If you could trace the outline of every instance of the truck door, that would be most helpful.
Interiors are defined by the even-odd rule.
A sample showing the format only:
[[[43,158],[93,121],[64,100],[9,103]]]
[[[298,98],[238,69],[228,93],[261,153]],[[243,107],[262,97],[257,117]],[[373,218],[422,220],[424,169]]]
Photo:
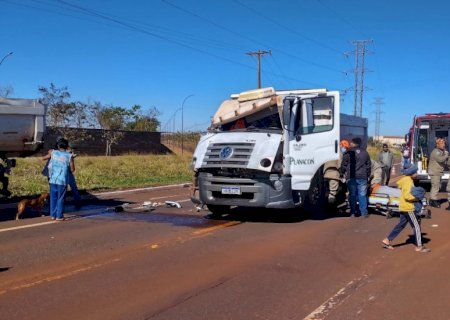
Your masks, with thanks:
[[[312,179],[317,171],[325,162],[339,159],[339,138],[340,134],[339,129],[339,92],[330,92],[325,95],[310,97],[301,97],[297,98],[292,109],[289,140],[290,171],[292,176],[292,190],[308,190]]]

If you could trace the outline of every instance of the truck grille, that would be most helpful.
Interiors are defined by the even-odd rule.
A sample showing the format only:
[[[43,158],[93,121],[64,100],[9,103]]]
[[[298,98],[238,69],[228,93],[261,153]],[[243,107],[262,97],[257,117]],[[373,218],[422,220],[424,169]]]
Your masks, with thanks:
[[[205,168],[219,168],[223,167],[232,168],[246,168],[252,152],[254,147],[254,143],[216,143],[208,146],[207,152],[206,152],[202,167]],[[227,147],[231,148],[232,151],[230,156],[226,158],[222,157],[221,159],[221,151]]]

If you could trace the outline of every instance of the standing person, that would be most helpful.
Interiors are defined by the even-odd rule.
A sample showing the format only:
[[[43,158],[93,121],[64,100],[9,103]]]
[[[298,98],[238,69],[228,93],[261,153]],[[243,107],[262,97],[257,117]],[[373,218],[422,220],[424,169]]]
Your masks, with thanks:
[[[404,176],[396,183],[401,191],[399,206],[400,216],[400,220],[387,237],[382,240],[383,247],[390,249],[394,249],[391,243],[400,233],[405,227],[408,222],[413,229],[416,240],[416,251],[425,253],[431,251],[431,250],[423,246],[422,241],[421,227],[416,215],[414,202],[418,200],[411,193],[411,191],[414,187],[413,179],[417,177],[417,173],[418,167],[414,164],[404,170]]]
[[[408,146],[404,143],[403,142],[401,151],[402,157],[402,168],[406,167],[409,163],[410,161],[410,150],[409,146]]]
[[[378,159],[379,161],[382,165],[382,185],[389,185],[390,177],[394,159],[392,152],[389,149],[387,144],[383,144],[383,148],[379,155]]]
[[[440,208],[440,200],[438,199],[438,195],[441,185],[441,181],[444,170],[445,165],[449,158],[449,154],[447,150],[445,150],[445,140],[442,138],[436,138],[436,146],[431,153],[428,166],[428,173],[430,177],[431,181],[430,199],[429,204],[433,207]],[[450,182],[447,183],[448,200],[450,201]],[[450,210],[450,203],[448,209],[446,210]]]
[[[379,161],[375,160],[371,160],[371,174],[369,179],[370,187],[372,190],[375,185],[382,185],[382,180],[383,172],[382,165]]]
[[[325,163],[324,168],[324,179],[328,181],[329,190],[328,197],[328,203],[332,204],[336,203],[336,200],[340,185],[340,176],[339,169],[342,162],[342,157],[350,146],[350,143],[346,140],[340,140],[340,151],[338,160],[329,161]]]
[[[0,181],[2,184],[2,189],[0,190],[0,194],[5,195],[3,196],[7,197],[11,196],[11,192],[8,189],[9,182],[9,178],[4,174],[10,174],[10,168],[8,160],[5,158],[0,158]],[[6,165],[1,164],[2,160],[5,164]]]
[[[343,157],[343,160],[340,169],[340,174],[346,178],[349,195],[349,201],[351,212],[351,217],[356,217],[356,210],[357,198],[359,202],[359,209],[362,217],[369,218],[367,206],[367,193],[368,181],[371,175],[371,162],[370,157],[367,151],[361,147],[361,139],[357,137],[352,139],[350,145],[351,147]]]
[[[72,155],[67,151],[68,147],[68,141],[65,139],[59,139],[57,142],[57,149],[51,151],[50,155],[49,170],[50,196],[50,215],[52,220],[63,221],[63,207],[65,194],[67,189],[69,170],[73,172],[75,171],[74,161]]]

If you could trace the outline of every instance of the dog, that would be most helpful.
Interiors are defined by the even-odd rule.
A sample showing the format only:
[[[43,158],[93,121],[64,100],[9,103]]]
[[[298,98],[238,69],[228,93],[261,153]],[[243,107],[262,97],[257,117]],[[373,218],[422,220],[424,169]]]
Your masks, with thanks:
[[[38,198],[21,200],[18,204],[18,210],[16,216],[16,220],[19,220],[19,218],[23,213],[26,209],[28,207],[30,207],[37,210],[42,217],[43,213],[42,215],[42,209],[45,203],[49,197],[49,193],[42,193]]]

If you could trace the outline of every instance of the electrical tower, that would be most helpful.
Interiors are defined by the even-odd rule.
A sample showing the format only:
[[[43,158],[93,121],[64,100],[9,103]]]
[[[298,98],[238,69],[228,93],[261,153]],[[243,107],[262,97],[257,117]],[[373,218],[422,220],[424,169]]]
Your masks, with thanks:
[[[261,63],[261,56],[267,54],[271,55],[271,50],[268,51],[261,50],[254,52],[250,52],[246,53],[247,55],[254,56],[258,56],[257,74],[258,88],[258,89],[261,88],[261,78],[260,73],[261,67],[260,69]]]
[[[352,71],[355,75],[355,79],[353,91],[354,91],[354,115],[362,117],[363,99],[364,91],[368,89],[364,87],[364,77],[367,70],[365,68],[365,55],[371,53],[366,48],[367,45],[373,43],[373,40],[356,40],[351,43],[356,46],[355,51],[354,51],[345,55],[354,54],[355,56],[355,67]]]
[[[375,129],[374,140],[379,140],[380,132],[380,125],[381,121],[380,117],[381,113],[384,113],[381,110],[381,106],[384,105],[383,98],[379,97],[374,97],[375,101],[372,103],[376,106],[375,111]]]

